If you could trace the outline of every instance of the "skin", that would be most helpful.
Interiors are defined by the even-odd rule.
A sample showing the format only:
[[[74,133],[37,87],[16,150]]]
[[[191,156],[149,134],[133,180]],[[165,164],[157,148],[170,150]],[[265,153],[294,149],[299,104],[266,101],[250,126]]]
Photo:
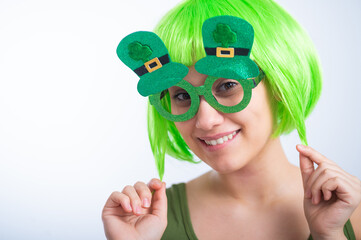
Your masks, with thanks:
[[[210,166],[213,170],[187,183],[186,190],[191,219],[194,230],[199,239],[240,239],[243,235],[245,240],[250,236],[254,239],[306,239],[311,232],[314,239],[346,239],[343,234],[343,226],[350,217],[357,239],[361,239],[361,183],[359,179],[347,173],[333,162],[310,147],[296,145],[300,156],[300,168],[289,163],[282,148],[279,138],[271,138],[273,127],[270,98],[262,81],[253,91],[251,102],[242,112],[226,114],[213,109],[201,96],[198,113],[191,120],[176,123],[177,128],[192,151],[201,159]],[[153,178],[148,184],[139,182],[132,186],[127,186],[120,192],[113,192],[105,204],[102,216],[107,239],[160,239],[167,225],[167,202],[165,192],[165,184]],[[238,134],[222,148],[211,152],[200,139],[217,134],[236,130],[240,130]],[[202,85],[207,76],[196,72],[192,66],[185,80],[196,86]]]

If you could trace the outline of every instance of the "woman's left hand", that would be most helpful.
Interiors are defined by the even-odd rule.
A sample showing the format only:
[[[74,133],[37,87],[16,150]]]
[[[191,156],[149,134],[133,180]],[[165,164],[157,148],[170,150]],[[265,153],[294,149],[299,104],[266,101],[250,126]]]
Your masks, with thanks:
[[[343,232],[344,225],[350,217],[353,212],[361,202],[361,182],[358,178],[347,173],[333,162],[321,154],[310,147],[302,145],[297,145],[296,148],[300,154],[300,167],[302,175],[304,190],[304,209],[306,218],[312,235],[314,239],[345,239]],[[318,165],[315,170],[313,162]]]

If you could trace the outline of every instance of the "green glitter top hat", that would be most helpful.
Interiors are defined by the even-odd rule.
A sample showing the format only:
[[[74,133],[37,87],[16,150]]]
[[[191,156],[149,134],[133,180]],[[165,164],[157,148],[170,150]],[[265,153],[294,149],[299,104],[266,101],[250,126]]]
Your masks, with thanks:
[[[120,60],[137,74],[140,78],[137,87],[138,92],[145,97],[162,91],[170,87],[175,85],[183,79],[187,74],[189,70],[187,67],[182,64],[171,61],[168,51],[161,39],[153,32],[139,31],[128,35],[122,39],[117,48],[116,52]]]
[[[232,16],[225,15],[209,18],[203,23],[202,32],[204,47],[207,56],[199,60],[195,65],[195,69],[200,73],[212,76],[233,79],[245,79],[257,77],[259,73],[258,65],[249,58],[254,40],[254,31],[252,25],[243,19]]]

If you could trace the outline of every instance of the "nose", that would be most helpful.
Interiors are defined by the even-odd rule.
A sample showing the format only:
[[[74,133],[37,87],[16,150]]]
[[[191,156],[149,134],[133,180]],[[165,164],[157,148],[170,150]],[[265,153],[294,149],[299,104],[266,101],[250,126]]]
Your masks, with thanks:
[[[206,102],[203,96],[200,98],[200,102],[198,111],[195,117],[196,119],[196,128],[198,128],[204,130],[210,130],[215,126],[219,125],[220,124],[224,121],[224,116],[210,105],[209,105],[207,101]]]

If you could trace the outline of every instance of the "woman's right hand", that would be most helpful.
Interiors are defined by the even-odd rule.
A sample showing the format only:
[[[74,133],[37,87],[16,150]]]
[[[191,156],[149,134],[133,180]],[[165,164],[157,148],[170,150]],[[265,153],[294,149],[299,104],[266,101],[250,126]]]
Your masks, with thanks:
[[[108,199],[102,211],[102,218],[106,237],[110,240],[120,240],[124,239],[131,240],[135,239],[150,240],[159,240],[162,236],[167,225],[167,206],[166,187],[165,183],[157,179],[152,179],[147,185],[142,182],[138,182],[133,186],[127,186],[120,192],[113,192]]]

